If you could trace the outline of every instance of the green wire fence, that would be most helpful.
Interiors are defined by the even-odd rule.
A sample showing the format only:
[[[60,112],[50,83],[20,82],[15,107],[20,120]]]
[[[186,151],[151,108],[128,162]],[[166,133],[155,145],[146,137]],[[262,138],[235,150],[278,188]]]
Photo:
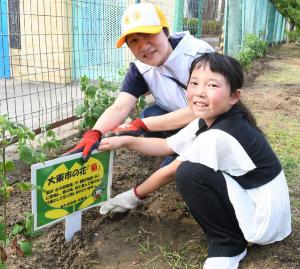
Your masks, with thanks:
[[[159,6],[166,15],[170,25],[171,32],[180,31],[189,31],[194,36],[205,40],[218,50],[222,51],[226,54],[236,55],[243,46],[243,38],[248,33],[254,33],[271,44],[285,41],[285,20],[276,10],[270,0],[151,0],[146,1],[128,0],[0,0],[0,113],[9,115],[10,119],[20,122],[32,129],[37,129],[46,124],[52,124],[56,126],[74,120],[75,108],[81,103],[83,98],[79,83],[81,77],[85,75],[92,81],[97,81],[99,77],[107,81],[120,82],[129,62],[133,60],[133,56],[126,46],[119,49],[115,48],[115,43],[120,33],[120,22],[122,14],[128,5],[140,2],[150,2]]]

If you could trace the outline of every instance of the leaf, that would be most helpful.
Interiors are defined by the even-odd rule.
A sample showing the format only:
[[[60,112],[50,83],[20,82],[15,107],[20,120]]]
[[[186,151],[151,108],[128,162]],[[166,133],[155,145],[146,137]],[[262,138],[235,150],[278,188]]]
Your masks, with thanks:
[[[31,231],[33,227],[33,217],[32,213],[28,212],[30,214],[27,214],[25,221],[25,228],[27,231]]]
[[[60,141],[56,140],[50,140],[52,141],[48,141],[42,145],[42,147],[45,151],[46,150],[56,149],[60,147]]]
[[[10,160],[6,162],[5,165],[6,172],[11,172],[15,170],[16,168],[15,163],[12,161]]]
[[[55,137],[55,134],[53,130],[47,130],[46,134],[48,138],[49,137]]]
[[[28,256],[32,255],[32,242],[31,242],[28,240],[24,240],[22,241],[18,241],[18,243],[20,247],[24,254],[24,256]]]
[[[0,190],[0,196],[4,196],[4,187],[1,187]]]
[[[33,189],[33,185],[31,183],[25,182],[19,182],[15,184],[16,187],[22,191],[31,191],[29,190]]]
[[[81,76],[80,83],[80,87],[83,92],[85,91],[90,81],[88,77],[85,75],[82,77]]]
[[[6,200],[9,199],[11,190],[11,188],[4,186],[6,187],[1,187],[0,190],[0,194],[3,198],[5,194],[6,197]],[[6,188],[6,192],[5,190]]]
[[[12,232],[10,232],[14,235],[20,234],[22,232],[23,228],[23,226],[19,224],[15,224],[13,227]]]
[[[84,104],[81,104],[77,106],[75,110],[75,114],[78,116],[80,116],[86,112],[86,108]]]
[[[6,242],[6,240],[5,227],[4,223],[0,223],[0,240],[4,242]]]
[[[31,164],[39,162],[43,162],[45,159],[45,155],[41,152],[36,151],[35,149],[31,148],[26,145],[19,145],[19,149],[20,159],[26,163],[27,164]]]
[[[97,87],[93,85],[89,86],[88,86],[85,92],[86,96],[87,97],[93,99],[95,96],[97,89]]]
[[[25,145],[20,145],[19,149],[20,159],[24,161],[25,163],[32,162],[33,160],[32,150],[27,146]]]

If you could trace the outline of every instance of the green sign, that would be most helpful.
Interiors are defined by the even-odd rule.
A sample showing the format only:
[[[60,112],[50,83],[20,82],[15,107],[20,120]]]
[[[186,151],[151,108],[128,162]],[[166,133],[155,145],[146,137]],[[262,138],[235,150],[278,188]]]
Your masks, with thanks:
[[[82,161],[82,153],[65,156],[43,163],[35,164],[31,166],[32,184],[41,187],[32,191],[32,208],[35,222],[34,226],[35,230],[49,225],[62,220],[67,216],[75,212],[90,208],[100,204],[110,198],[111,180],[111,176],[113,152],[106,151],[102,152],[94,151],[86,163]]]

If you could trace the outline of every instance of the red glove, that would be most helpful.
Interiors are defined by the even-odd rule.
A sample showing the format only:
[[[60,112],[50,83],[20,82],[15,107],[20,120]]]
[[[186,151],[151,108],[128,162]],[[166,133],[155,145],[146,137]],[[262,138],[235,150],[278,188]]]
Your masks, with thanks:
[[[148,131],[148,128],[140,118],[138,118],[128,123],[123,123],[125,124],[120,125],[114,129],[112,131],[105,134],[104,137],[120,136],[125,135],[135,136],[139,136],[143,134]]]
[[[100,140],[101,140],[102,133],[98,130],[89,130],[83,134],[83,137],[79,144],[72,149],[65,153],[64,155],[68,155],[80,152],[83,152],[83,156],[82,157],[85,162],[88,158],[89,158],[91,153],[94,149],[98,148]]]

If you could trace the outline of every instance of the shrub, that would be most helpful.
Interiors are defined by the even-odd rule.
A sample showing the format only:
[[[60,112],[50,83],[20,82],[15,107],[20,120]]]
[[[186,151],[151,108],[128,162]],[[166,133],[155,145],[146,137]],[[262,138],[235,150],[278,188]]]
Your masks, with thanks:
[[[202,22],[202,35],[218,35],[220,34],[222,30],[222,23],[215,20],[205,20],[203,21]],[[198,29],[199,19],[197,18],[184,18],[183,26],[183,30],[186,31],[188,30],[191,34],[195,36],[197,33]]]
[[[265,56],[267,49],[267,42],[263,40],[262,40],[254,34],[247,34],[244,39],[244,45],[242,50],[238,53],[237,58],[240,62],[245,71],[248,71],[252,66],[253,61],[257,58],[261,58]]]
[[[183,26],[183,30],[185,31],[189,31],[191,35],[195,36],[197,34],[198,24],[198,19],[196,18],[184,18]]]
[[[260,58],[265,56],[267,49],[267,43],[266,41],[261,39],[254,34],[247,34],[245,37],[244,43],[244,47],[252,49],[255,53],[256,54],[256,58]]]
[[[287,35],[290,42],[300,42],[300,27],[296,28],[290,31],[286,32]]]
[[[208,21],[203,21],[202,30],[202,35],[220,35],[222,31],[222,26],[221,22],[219,22],[215,20],[206,20]]]

